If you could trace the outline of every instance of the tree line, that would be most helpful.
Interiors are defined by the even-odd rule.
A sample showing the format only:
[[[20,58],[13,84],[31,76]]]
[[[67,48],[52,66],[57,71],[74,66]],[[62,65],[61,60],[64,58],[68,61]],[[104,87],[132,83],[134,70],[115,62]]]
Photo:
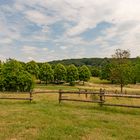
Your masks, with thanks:
[[[110,81],[110,83],[115,84],[119,84],[121,88],[121,92],[123,92],[123,87],[127,84],[135,84],[140,82],[140,58],[136,58],[135,61],[131,61],[130,57],[130,53],[129,50],[125,50],[117,49],[110,59],[105,58],[103,63],[102,61],[100,66],[95,66],[84,65],[80,66],[76,66],[73,64],[66,65],[59,63],[52,64],[47,62],[43,63],[38,63],[34,61],[31,61],[27,63],[21,62],[14,59],[9,59],[5,61],[7,62],[1,62],[0,60],[0,90],[3,91],[30,91],[34,86],[34,81],[39,81],[39,83],[44,83],[46,84],[51,83],[56,84],[69,83],[70,85],[74,85],[78,81],[82,81],[84,85],[84,82],[89,80],[91,76],[95,77],[99,77],[101,79],[105,79]]]
[[[76,67],[76,66],[72,64],[68,66],[65,66],[61,64],[51,65],[48,63],[41,63],[39,64],[34,61],[31,61],[27,63],[16,61],[18,60],[13,59],[9,59],[5,61],[7,62],[0,62],[0,91],[23,91],[23,92],[32,90],[34,86],[34,82],[37,80],[41,81],[38,83],[42,83],[49,84],[47,83],[61,84],[66,82],[70,84],[71,85],[75,85],[75,82],[79,80],[84,82],[89,80],[91,75],[90,71],[88,67],[84,65],[80,67]]]
[[[71,59],[57,60],[52,61],[48,62],[48,63],[52,65],[55,64],[53,65],[60,63],[64,65],[68,65],[73,64],[78,67],[84,65],[92,67],[92,66],[95,67],[101,67],[105,65],[107,65],[105,64],[109,62],[107,61],[112,61],[113,58],[112,57],[108,58],[107,57],[103,58],[85,58],[75,59]],[[138,59],[136,58],[128,58],[130,62],[131,60],[132,64],[134,62]]]

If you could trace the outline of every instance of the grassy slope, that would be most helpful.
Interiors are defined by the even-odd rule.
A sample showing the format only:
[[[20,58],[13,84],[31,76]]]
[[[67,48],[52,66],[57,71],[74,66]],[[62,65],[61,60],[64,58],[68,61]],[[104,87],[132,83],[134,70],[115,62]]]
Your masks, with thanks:
[[[140,139],[140,109],[115,108],[111,107],[106,107],[101,108],[97,105],[88,103],[70,102],[63,102],[60,104],[58,104],[58,94],[39,94],[34,96],[34,100],[31,104],[27,101],[0,101],[0,139],[5,140],[12,140],[10,139],[19,140],[45,140],[43,139],[50,140],[88,140],[86,139],[93,140],[126,140],[130,139],[133,140]]]

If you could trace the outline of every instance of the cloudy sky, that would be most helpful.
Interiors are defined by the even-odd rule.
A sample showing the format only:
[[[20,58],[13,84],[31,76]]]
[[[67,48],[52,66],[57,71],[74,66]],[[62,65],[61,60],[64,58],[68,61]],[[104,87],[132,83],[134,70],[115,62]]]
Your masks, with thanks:
[[[113,54],[115,49],[119,48],[124,49],[129,49],[131,53],[131,57],[140,56],[140,0],[0,0],[0,59],[3,60],[7,58],[14,58],[23,61],[28,61],[32,60],[39,61],[49,61],[54,60],[71,58],[96,57],[109,57]]]

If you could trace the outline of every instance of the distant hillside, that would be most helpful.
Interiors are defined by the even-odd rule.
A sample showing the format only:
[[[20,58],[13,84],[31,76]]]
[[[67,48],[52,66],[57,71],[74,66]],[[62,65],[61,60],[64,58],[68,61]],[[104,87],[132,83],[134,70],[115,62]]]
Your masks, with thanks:
[[[79,59],[67,59],[61,60],[51,61],[48,63],[52,64],[55,64],[60,63],[66,65],[75,64],[73,65],[80,66],[84,65],[93,66],[98,66],[96,67],[103,66],[104,65],[112,60],[112,58],[83,58]],[[129,60],[134,61],[136,60],[136,58],[132,58]]]
[[[73,65],[80,66],[84,65],[93,66],[97,66],[98,67],[103,65],[107,62],[111,60],[110,58],[82,58],[80,59],[69,59],[59,60],[48,62],[51,64],[55,64],[60,63],[66,65],[75,64]]]

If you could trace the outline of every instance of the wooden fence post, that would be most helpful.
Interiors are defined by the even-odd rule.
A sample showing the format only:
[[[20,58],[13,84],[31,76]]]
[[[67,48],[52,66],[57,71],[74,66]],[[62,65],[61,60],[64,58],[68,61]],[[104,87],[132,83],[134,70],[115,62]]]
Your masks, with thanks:
[[[61,102],[62,94],[62,90],[60,88],[59,90],[59,105]]]
[[[104,92],[101,88],[100,90],[100,94],[99,92],[100,100],[100,104],[99,102],[101,108],[103,104],[103,96]]]
[[[102,97],[103,95],[103,102],[105,102],[105,95],[104,95],[106,92],[105,88],[103,91]]]
[[[80,96],[81,89],[79,87],[79,98]]]
[[[87,98],[88,93],[87,95],[86,91],[87,93],[87,89],[85,89],[85,94],[86,100]]]
[[[32,91],[30,91],[30,104],[32,100],[33,95],[32,97]]]

